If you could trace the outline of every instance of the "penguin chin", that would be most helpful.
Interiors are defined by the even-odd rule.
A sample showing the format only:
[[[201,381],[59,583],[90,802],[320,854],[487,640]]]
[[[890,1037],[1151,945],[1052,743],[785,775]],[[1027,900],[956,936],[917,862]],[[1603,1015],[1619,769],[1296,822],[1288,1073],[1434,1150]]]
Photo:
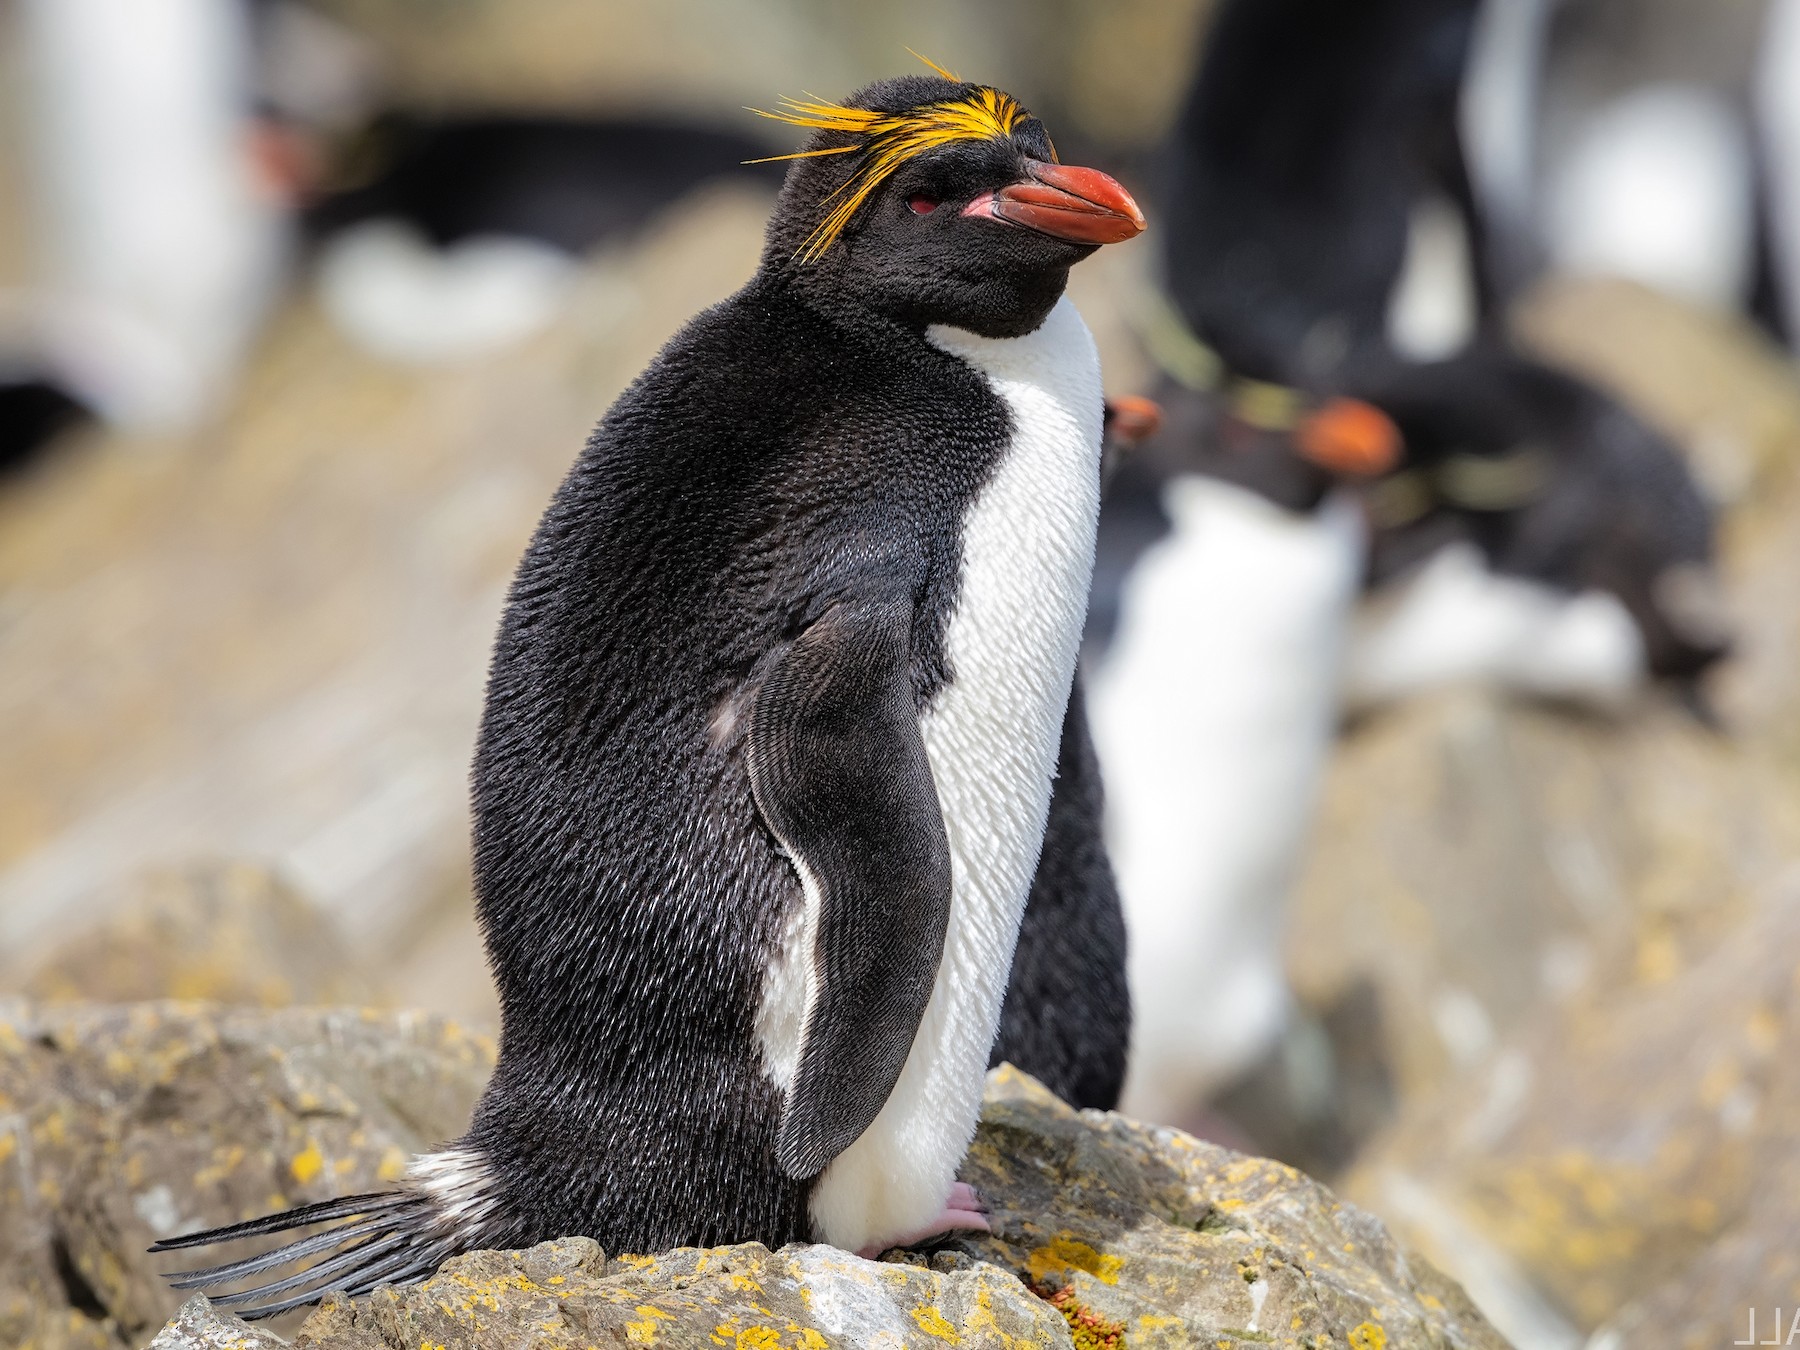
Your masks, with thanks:
[[[1036,331],[1061,299],[1067,287],[1068,269],[1064,267],[1051,273],[1024,277],[997,278],[968,297],[968,303],[956,307],[930,321],[963,329],[987,338],[1017,338]]]
[[[915,281],[894,288],[893,304],[881,306],[905,323],[921,330],[938,325],[964,330],[983,337],[1000,339],[1024,337],[1040,328],[1065,293],[1071,262],[1034,269],[999,269],[978,277],[952,276],[928,286]]]

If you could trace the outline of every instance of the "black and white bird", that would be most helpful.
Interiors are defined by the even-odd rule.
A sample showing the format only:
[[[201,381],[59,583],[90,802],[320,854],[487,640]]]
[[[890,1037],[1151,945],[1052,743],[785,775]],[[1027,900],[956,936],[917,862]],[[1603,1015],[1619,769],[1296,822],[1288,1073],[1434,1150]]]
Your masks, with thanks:
[[[1126,917],[1132,1002],[1131,1057],[1123,1108],[1146,1119],[1196,1126],[1207,1095],[1257,1060],[1283,1030],[1289,1003],[1279,944],[1286,900],[1335,730],[1345,642],[1365,563],[1367,538],[1362,511],[1346,483],[1391,467],[1400,450],[1395,428],[1372,407],[1337,398],[1309,408],[1296,394],[1289,414],[1255,426],[1219,398],[1169,386],[1158,392],[1169,414],[1159,438],[1124,461],[1109,486],[1101,521],[1099,569],[1084,656],[1093,729],[1106,790],[1105,835]]]
[[[1095,345],[1064,292],[1069,268],[1102,244],[1136,236],[1144,217],[1107,174],[1060,164],[1044,127],[1004,92],[924,75],[874,84],[843,104],[793,103],[778,117],[817,132],[788,173],[758,272],[742,291],[689,322],[606,415],[553,500],[519,568],[498,637],[474,771],[476,900],[503,1008],[499,1062],[464,1137],[415,1161],[405,1185],[163,1242],[158,1251],[336,1222],[278,1251],[188,1274],[181,1285],[217,1289],[322,1255],[318,1265],[218,1299],[266,1314],[342,1290],[421,1278],[454,1252],[587,1233],[612,1251],[812,1239],[859,1251],[984,1222],[975,1197],[954,1178],[973,1132],[1019,924],[1043,840],[1085,607],[1098,506],[1103,403]]]
[[[1514,355],[1501,339],[1481,333],[1478,312],[1507,270],[1483,254],[1484,222],[1467,172],[1460,118],[1480,0],[1224,0],[1170,148],[1163,251],[1168,303],[1145,314],[1146,345],[1170,377],[1163,456],[1126,461],[1103,512],[1087,667],[1090,717],[1107,792],[1106,835],[1128,924],[1134,1048],[1123,1108],[1144,1117],[1198,1125],[1204,1101],[1273,1047],[1289,1010],[1280,949],[1286,902],[1348,686],[1359,701],[1415,693],[1459,675],[1561,696],[1636,690],[1654,673],[1690,677],[1718,658],[1723,640],[1711,573],[1711,515],[1672,447],[1599,391]],[[1337,395],[1384,413],[1393,472],[1359,491],[1343,490],[1302,452],[1301,419]],[[1436,324],[1438,345],[1462,355],[1420,364],[1419,294],[1461,289],[1462,321]],[[1436,209],[1461,223],[1460,276],[1429,283],[1428,221]],[[1356,623],[1371,552],[1394,593],[1373,622]]]
[[[1346,699],[1362,710],[1452,683],[1481,682],[1602,710],[1617,710],[1651,681],[1664,681],[1704,716],[1698,682],[1731,648],[1731,620],[1715,568],[1715,512],[1670,441],[1607,394],[1499,344],[1483,343],[1448,361],[1393,369],[1365,387],[1401,428],[1407,447],[1406,466],[1367,494],[1375,530],[1371,577],[1375,597],[1361,617],[1348,662]]]

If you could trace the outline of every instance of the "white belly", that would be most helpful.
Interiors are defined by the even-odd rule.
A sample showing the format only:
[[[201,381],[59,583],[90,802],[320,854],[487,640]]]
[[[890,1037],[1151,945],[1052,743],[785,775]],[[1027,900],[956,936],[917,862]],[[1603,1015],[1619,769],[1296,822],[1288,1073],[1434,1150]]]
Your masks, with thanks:
[[[868,1130],[827,1168],[812,1194],[812,1212],[821,1239],[850,1250],[915,1231],[938,1215],[974,1132],[1018,929],[1039,854],[1091,575],[1098,506],[1102,397],[1097,352],[1079,314],[1065,297],[1036,332],[1013,341],[984,339],[958,330],[932,329],[930,340],[981,370],[1008,407],[1014,424],[1010,450],[964,519],[961,586],[945,637],[953,678],[923,717],[921,727],[951,847],[953,891],[943,961],[917,1035],[893,1093]]]
[[[1336,499],[1309,516],[1286,512],[1247,490],[1192,476],[1172,483],[1164,495],[1175,531],[1146,555],[1128,580],[1117,638],[1105,664],[1089,676],[1089,711],[1107,792],[1107,834],[1127,921],[1135,1024],[1126,1110],[1170,1123],[1272,1043],[1288,1006],[1280,949],[1285,903],[1331,742],[1344,633],[1360,574],[1363,530],[1352,504]]]

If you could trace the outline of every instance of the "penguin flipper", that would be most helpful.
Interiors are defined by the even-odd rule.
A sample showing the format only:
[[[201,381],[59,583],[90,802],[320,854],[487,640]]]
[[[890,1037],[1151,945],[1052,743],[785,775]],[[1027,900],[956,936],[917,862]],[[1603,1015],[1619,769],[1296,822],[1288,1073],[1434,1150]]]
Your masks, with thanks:
[[[748,763],[756,807],[797,868],[813,921],[804,1028],[777,1140],[777,1160],[794,1179],[811,1179],[864,1132],[885,1104],[905,1063],[934,984],[948,927],[951,891],[949,843],[921,732],[911,668],[912,605],[905,600],[841,602],[809,627],[775,663],[755,696],[748,736]]]

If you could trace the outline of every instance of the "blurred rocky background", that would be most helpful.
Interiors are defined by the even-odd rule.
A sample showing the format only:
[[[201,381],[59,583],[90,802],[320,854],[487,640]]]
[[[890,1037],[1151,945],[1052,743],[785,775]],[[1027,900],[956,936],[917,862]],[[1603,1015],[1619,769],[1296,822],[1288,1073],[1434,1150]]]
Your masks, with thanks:
[[[384,118],[552,117],[693,127],[786,149],[742,108],[805,90],[828,96],[912,65],[905,48],[1017,92],[1057,134],[1154,194],[1158,143],[1180,103],[1209,8],[1205,0],[875,5],[719,0],[342,0],[245,6],[227,83],[241,96],[257,245],[228,277],[230,341],[196,342],[191,379],[138,373],[125,337],[105,370],[68,356],[120,288],[70,251],[70,186],[42,161],[60,142],[41,127],[74,8],[116,18],[101,0],[0,0],[0,446],[12,460],[0,478],[0,994],[22,995],[0,1027],[0,1341],[45,1346],[139,1344],[178,1303],[134,1253],[174,1197],[149,1181],[174,1168],[252,1208],[394,1176],[393,1158],[456,1132],[490,1054],[496,1014],[470,909],[465,793],[486,657],[508,576],[538,514],[591,424],[673,330],[754,268],[772,187],[722,161],[553,264],[535,259],[538,303],[506,312],[465,352],[374,354],[333,293],[305,209],[364,178]],[[1287,929],[1288,970],[1301,1009],[1272,1059],[1218,1098],[1234,1139],[1330,1180],[1453,1276],[1514,1343],[1529,1347],[1718,1345],[1800,1303],[1800,380],[1770,321],[1782,301],[1718,303],[1637,277],[1582,275],[1577,251],[1526,288],[1509,317],[1529,349],[1596,382],[1677,441],[1723,508],[1723,564],[1739,642],[1708,686],[1716,728],[1656,690],[1605,716],[1472,685],[1377,711],[1343,728]],[[1548,17],[1566,30],[1557,118],[1638,78],[1677,75],[1735,108],[1752,103],[1765,6],[1683,0],[1570,4]],[[1147,389],[1154,368],[1136,339],[1157,268],[1148,237],[1078,269],[1074,294],[1101,342],[1110,393]],[[124,1006],[158,998],[391,1010],[261,1013]],[[170,0],[169,22],[198,23],[228,7]],[[147,324],[176,310],[134,294],[116,302]]]

